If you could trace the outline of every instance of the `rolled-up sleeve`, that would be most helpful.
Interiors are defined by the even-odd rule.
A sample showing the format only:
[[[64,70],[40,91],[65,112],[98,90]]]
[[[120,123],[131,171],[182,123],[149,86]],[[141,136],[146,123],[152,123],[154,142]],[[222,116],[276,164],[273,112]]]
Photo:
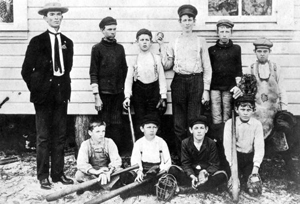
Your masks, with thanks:
[[[77,162],[77,169],[83,172],[84,173],[88,174],[88,170],[92,169],[93,168],[91,164],[89,162],[89,145],[87,141],[84,141],[81,145],[78,153]]]
[[[204,90],[210,90],[211,80],[212,75],[212,71],[211,64],[208,51],[206,40],[204,38],[200,38],[200,43],[201,47],[200,51],[201,63],[203,70],[203,76],[204,86]]]
[[[118,151],[118,149],[116,145],[113,140],[108,138],[108,150],[110,161],[109,165],[107,166],[112,167],[116,169],[120,168],[122,164],[122,161]]]

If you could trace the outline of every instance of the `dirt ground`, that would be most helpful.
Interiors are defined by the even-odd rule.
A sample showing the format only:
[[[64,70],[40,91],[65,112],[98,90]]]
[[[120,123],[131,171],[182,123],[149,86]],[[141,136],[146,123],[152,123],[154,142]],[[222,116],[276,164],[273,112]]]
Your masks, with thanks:
[[[53,188],[50,190],[44,190],[40,189],[39,183],[36,177],[36,165],[35,152],[18,155],[19,161],[4,165],[0,165],[0,203],[17,204],[33,204],[48,203],[45,198],[49,194],[61,190],[67,187],[59,183],[53,184]],[[257,198],[252,197],[242,191],[239,197],[239,203],[247,204],[258,203],[275,203],[277,204],[300,203],[300,190],[299,185],[292,181],[288,181],[288,176],[284,167],[284,162],[279,156],[273,155],[271,158],[266,157],[263,162],[261,176],[263,180],[263,192],[261,196]],[[169,203],[172,204],[190,204],[194,203],[213,204],[223,204],[232,203],[232,200],[229,194],[225,191],[221,191],[214,193],[180,194],[175,196]],[[81,204],[103,194],[108,193],[107,191],[87,191],[80,195],[73,193],[51,203],[59,204],[68,203],[76,203]],[[134,204],[143,203],[147,204],[152,203],[164,203],[157,200],[155,196],[146,195],[127,198],[129,199],[124,200],[118,196],[107,201],[104,203],[123,203],[127,204],[136,203]],[[76,161],[75,156],[71,154],[65,157],[65,174],[73,179],[76,169]],[[293,160],[298,167],[300,166],[299,155],[295,155]],[[0,159],[5,157],[4,153],[0,151]]]

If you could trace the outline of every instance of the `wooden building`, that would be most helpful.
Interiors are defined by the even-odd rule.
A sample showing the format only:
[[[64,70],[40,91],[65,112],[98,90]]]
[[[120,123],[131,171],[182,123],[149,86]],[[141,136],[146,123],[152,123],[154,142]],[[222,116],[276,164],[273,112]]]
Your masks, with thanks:
[[[177,8],[183,4],[192,4],[198,9],[198,13],[195,30],[198,36],[205,37],[209,46],[213,45],[217,39],[215,22],[223,18],[231,19],[235,24],[232,40],[242,47],[242,61],[244,70],[256,60],[253,50],[253,41],[258,37],[264,36],[269,38],[273,41],[274,45],[270,59],[281,65],[284,75],[289,101],[289,110],[296,115],[300,115],[300,1],[292,0],[264,0],[272,3],[271,14],[264,16],[249,16],[242,13],[242,7],[249,1],[245,0],[227,1],[228,2],[238,2],[238,13],[234,16],[220,16],[212,15],[208,3],[221,2],[217,0],[140,0],[60,0],[61,5],[69,7],[69,12],[63,15],[62,32],[74,41],[74,58],[73,69],[71,73],[72,83],[71,101],[69,104],[68,115],[92,115],[96,114],[94,107],[94,98],[91,91],[89,75],[90,56],[92,46],[100,41],[102,36],[98,25],[101,19],[107,16],[112,16],[117,19],[118,23],[116,40],[125,47],[127,62],[129,66],[133,63],[137,52],[137,46],[135,42],[135,33],[142,28],[149,28],[155,35],[159,30],[164,33],[166,42],[170,41],[180,34],[181,28],[178,22]],[[0,108],[0,114],[34,114],[34,106],[29,101],[29,92],[21,76],[21,69],[27,47],[31,38],[48,29],[43,17],[36,12],[50,0],[13,0],[14,23],[0,22],[0,103],[8,96],[9,100]],[[170,84],[173,76],[173,71],[166,72],[168,84],[168,109],[167,114],[171,114]],[[158,47],[155,42],[152,48],[154,52],[158,52]],[[222,11],[219,6],[216,10]]]

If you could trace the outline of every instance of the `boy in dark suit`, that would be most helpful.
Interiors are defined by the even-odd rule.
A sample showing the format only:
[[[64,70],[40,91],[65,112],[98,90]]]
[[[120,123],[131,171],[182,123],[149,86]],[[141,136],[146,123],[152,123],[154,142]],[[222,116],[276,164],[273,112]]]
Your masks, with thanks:
[[[67,109],[68,101],[70,98],[71,89],[70,84],[70,73],[73,62],[73,42],[60,32],[60,25],[63,18],[62,14],[67,12],[68,8],[61,6],[61,3],[48,3],[41,9],[38,12],[48,24],[48,30],[45,32],[35,37],[31,40],[27,49],[26,54],[21,73],[24,80],[31,94],[29,99],[34,105],[36,113],[37,149],[37,177],[40,182],[41,188],[46,189],[51,189],[51,184],[48,179],[49,175],[49,156],[51,156],[51,177],[53,182],[61,182],[64,184],[73,184],[73,180],[66,177],[63,172],[64,164],[64,146],[66,138],[66,129]]]

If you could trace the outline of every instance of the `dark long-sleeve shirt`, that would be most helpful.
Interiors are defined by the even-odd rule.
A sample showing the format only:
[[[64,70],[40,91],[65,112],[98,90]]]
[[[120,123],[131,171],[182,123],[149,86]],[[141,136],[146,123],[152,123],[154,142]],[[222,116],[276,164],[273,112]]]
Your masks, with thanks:
[[[124,91],[124,84],[127,72],[127,65],[125,57],[125,52],[123,46],[119,44],[115,41],[109,42],[103,39],[101,42],[93,46],[91,56],[90,72],[91,84],[97,84],[99,88],[99,92],[101,93],[116,94],[120,93]]]
[[[188,138],[187,138],[182,141],[181,158],[182,167],[185,173],[189,176],[193,174],[193,175],[197,175],[200,169],[198,169],[198,172],[196,168],[199,164],[201,168],[201,170],[205,168],[207,172],[211,175],[215,173],[219,168],[220,161],[219,160],[217,149],[215,142],[209,138],[205,137],[202,144],[202,145],[199,151],[196,147],[195,147],[193,138],[192,136]]]
[[[231,40],[226,44],[220,44],[218,39],[216,45],[209,47],[209,54],[211,62],[212,72],[211,90],[229,91],[232,87],[236,86],[235,77],[241,77],[242,75],[241,49],[239,45],[234,44]]]

